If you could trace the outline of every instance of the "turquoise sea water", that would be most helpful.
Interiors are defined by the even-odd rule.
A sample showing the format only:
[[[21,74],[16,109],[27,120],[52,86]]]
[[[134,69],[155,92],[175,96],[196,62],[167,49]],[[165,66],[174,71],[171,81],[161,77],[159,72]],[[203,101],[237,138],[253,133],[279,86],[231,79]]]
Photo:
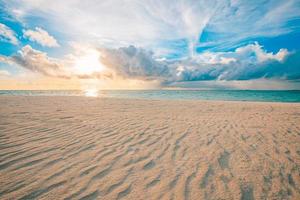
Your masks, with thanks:
[[[147,99],[158,99],[181,100],[218,100],[241,101],[252,101],[275,102],[300,102],[300,90],[287,91],[245,90],[98,90],[89,90],[85,91],[77,90],[43,90],[39,91],[35,90],[0,90],[0,95],[27,96],[80,96],[101,97],[124,98]]]

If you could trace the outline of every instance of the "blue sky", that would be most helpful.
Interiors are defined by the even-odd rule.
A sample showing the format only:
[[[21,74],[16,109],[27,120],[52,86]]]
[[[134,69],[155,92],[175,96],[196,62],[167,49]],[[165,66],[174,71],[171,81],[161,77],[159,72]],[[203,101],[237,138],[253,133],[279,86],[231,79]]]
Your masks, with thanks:
[[[300,89],[300,0],[279,1],[275,0],[257,0],[253,1],[239,0],[210,1],[194,0],[163,1],[155,0],[115,0],[107,1],[93,0],[84,2],[77,0],[70,1],[22,0],[0,0],[0,81],[1,89],[21,88],[26,89],[43,88],[63,88],[84,87],[117,88],[163,88],[176,87],[247,89]]]

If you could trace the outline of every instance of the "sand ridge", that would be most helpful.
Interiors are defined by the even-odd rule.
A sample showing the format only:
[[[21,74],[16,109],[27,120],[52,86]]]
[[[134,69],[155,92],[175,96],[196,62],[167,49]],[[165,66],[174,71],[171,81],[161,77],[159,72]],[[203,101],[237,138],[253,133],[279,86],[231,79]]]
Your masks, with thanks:
[[[276,103],[193,101],[168,101],[73,97],[8,97],[1,96],[0,102],[0,199],[246,199],[300,199],[300,104]]]

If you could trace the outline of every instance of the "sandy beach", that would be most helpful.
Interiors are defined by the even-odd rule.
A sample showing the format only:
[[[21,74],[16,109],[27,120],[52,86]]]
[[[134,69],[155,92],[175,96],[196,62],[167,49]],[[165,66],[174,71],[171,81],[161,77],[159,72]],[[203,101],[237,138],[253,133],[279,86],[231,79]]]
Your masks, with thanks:
[[[259,199],[300,199],[300,104],[282,103],[235,102],[209,101],[172,101],[142,100],[76,97],[25,97],[1,96],[0,105],[0,199],[161,199],[240,199],[244,200]]]

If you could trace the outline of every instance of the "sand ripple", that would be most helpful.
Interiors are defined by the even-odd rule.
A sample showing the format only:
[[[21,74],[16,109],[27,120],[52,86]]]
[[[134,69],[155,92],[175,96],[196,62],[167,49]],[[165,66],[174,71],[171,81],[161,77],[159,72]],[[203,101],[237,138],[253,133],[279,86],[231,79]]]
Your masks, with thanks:
[[[201,199],[300,199],[300,104],[295,104],[182,101],[154,101],[110,99],[75,97],[7,97],[1,96],[0,102],[0,199]]]

